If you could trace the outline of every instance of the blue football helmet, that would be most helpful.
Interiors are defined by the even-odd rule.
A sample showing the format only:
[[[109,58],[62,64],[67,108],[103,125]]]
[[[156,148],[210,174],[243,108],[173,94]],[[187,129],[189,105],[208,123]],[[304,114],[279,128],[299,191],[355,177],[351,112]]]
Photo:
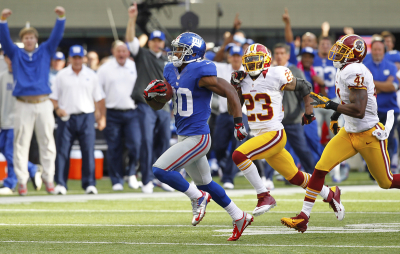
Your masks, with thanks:
[[[168,58],[170,62],[172,62],[175,67],[180,67],[184,63],[188,63],[196,61],[203,59],[206,50],[206,46],[205,42],[202,37],[197,34],[190,32],[186,32],[179,35],[176,39],[172,41],[171,46],[172,44],[172,51],[168,53]],[[179,59],[175,54],[177,53],[182,53]],[[179,47],[179,51],[177,50]],[[195,56],[192,55],[195,54]]]

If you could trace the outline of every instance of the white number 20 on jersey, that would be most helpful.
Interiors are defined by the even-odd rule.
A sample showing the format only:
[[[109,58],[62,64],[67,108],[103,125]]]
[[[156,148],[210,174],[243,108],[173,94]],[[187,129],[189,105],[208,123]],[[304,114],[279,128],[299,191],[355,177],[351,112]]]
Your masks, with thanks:
[[[187,88],[178,88],[176,91],[174,88],[174,96],[173,100],[174,108],[174,114],[175,116],[178,112],[180,116],[188,117],[192,115],[193,113],[193,101],[192,92]]]

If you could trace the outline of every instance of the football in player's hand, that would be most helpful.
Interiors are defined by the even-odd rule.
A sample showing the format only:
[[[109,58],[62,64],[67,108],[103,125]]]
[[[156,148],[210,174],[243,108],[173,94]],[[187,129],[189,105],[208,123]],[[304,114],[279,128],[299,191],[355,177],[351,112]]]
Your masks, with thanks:
[[[161,103],[167,103],[170,99],[171,101],[171,99],[173,95],[173,91],[171,85],[166,81],[164,81],[164,85],[165,85],[167,90],[166,90],[165,94],[167,95],[163,96],[157,96],[156,95],[155,100]]]

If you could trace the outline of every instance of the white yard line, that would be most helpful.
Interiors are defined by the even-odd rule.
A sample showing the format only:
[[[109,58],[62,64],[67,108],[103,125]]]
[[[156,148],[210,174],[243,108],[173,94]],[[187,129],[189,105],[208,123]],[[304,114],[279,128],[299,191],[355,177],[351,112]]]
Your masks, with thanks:
[[[0,223],[0,227],[3,226],[32,226],[36,227],[40,226],[49,227],[188,227],[193,228],[193,226],[189,224],[185,225],[141,225],[113,224],[20,224],[16,224]],[[197,227],[207,227],[214,228],[212,227],[221,228],[232,228],[232,225],[200,225]]]
[[[183,193],[177,192],[156,192],[152,194],[136,193],[117,193],[93,195],[67,195],[63,196],[59,195],[29,196],[30,195],[21,197],[17,196],[5,197],[0,197],[0,204],[30,203],[35,202],[83,202],[93,200],[138,200],[136,199],[147,200],[156,199],[156,202],[166,198],[179,198],[188,199]],[[351,192],[376,192],[380,191],[385,192],[398,191],[396,190],[384,190],[375,185],[367,185],[363,186],[345,186],[341,187],[342,193]],[[305,190],[301,188],[292,187],[290,188],[278,188],[270,192],[273,195],[290,195],[298,193],[304,194]],[[229,197],[242,197],[246,195],[257,195],[254,189],[246,189],[244,190],[226,190]]]
[[[75,209],[0,209],[0,213],[13,212],[47,212],[68,213],[72,212],[77,213],[192,213],[192,210],[154,210],[156,209],[148,210],[109,210]],[[400,214],[400,212],[376,212],[373,211],[369,212],[346,212],[346,214]],[[299,211],[270,211],[268,213],[286,214],[295,213]],[[207,213],[226,213],[226,211],[222,210],[207,210]],[[312,214],[323,214],[332,213],[332,211],[320,212],[317,211]],[[251,211],[247,211],[245,212],[251,213]]]
[[[216,244],[210,243],[160,243],[138,242],[100,242],[78,241],[0,241],[0,243],[25,243],[48,244],[114,244],[137,245],[172,245],[195,246],[226,246],[241,247],[239,246],[248,247],[307,247],[330,248],[384,248],[388,249],[395,248],[400,248],[400,246],[374,246],[352,245],[298,245],[294,244],[289,245],[275,244],[244,244],[224,243],[226,244],[220,243],[221,244],[215,243]]]

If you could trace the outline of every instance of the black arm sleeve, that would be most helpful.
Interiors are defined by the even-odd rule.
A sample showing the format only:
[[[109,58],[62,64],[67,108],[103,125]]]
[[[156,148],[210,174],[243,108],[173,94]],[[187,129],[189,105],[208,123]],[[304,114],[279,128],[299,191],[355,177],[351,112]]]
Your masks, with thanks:
[[[340,113],[336,111],[337,112],[334,112],[331,116],[331,121],[337,121],[341,114],[342,113]]]
[[[309,94],[312,89],[312,84],[307,81],[303,79],[299,78],[296,78],[296,84],[295,91],[298,91],[302,97],[303,97]]]

